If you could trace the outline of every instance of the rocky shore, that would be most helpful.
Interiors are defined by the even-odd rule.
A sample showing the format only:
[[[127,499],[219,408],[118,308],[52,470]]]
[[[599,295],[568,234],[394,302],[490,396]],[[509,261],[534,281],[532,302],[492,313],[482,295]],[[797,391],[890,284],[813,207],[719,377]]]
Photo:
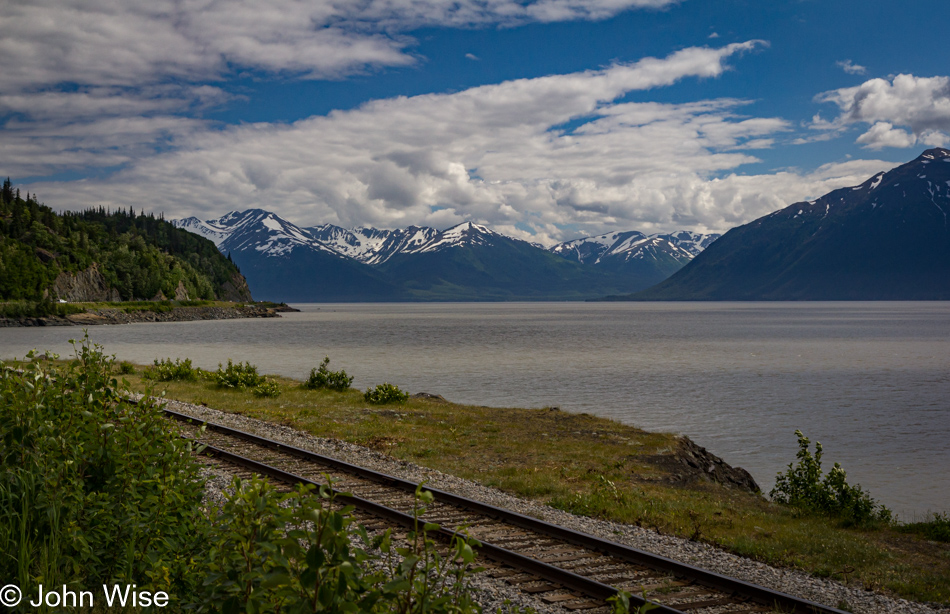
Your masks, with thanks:
[[[279,317],[279,311],[297,311],[285,305],[270,307],[255,305],[229,307],[217,306],[191,307],[173,307],[167,310],[126,309],[115,307],[96,309],[90,309],[83,313],[73,314],[64,317],[54,316],[30,318],[0,318],[0,327],[59,326],[81,326],[154,322],[173,322],[251,318],[264,318]]]

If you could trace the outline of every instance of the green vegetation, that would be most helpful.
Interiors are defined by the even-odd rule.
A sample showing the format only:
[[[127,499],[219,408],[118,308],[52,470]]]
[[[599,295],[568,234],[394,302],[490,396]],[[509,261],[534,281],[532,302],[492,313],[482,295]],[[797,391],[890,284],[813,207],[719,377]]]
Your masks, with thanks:
[[[95,266],[106,286],[115,289],[122,300],[149,300],[161,294],[172,298],[181,284],[192,298],[209,300],[225,296],[224,288],[239,272],[235,265],[219,253],[213,242],[173,226],[160,217],[130,210],[107,211],[103,208],[58,214],[29,194],[23,200],[7,179],[0,190],[0,300],[39,301],[45,299],[60,273],[76,274]]]
[[[202,533],[199,509],[203,490],[187,443],[169,435],[157,404],[147,401],[139,405],[127,400],[111,375],[113,366],[99,348],[83,343],[76,348],[75,360],[62,367],[45,360],[26,363],[22,375],[0,364],[0,438],[3,442],[0,469],[0,576],[16,581],[26,595],[39,584],[95,587],[118,580],[172,591],[190,583],[198,547],[194,537]]]
[[[75,304],[61,303],[56,303],[46,298],[35,301],[14,301],[0,304],[0,318],[16,319],[21,318],[33,318],[53,316],[64,317],[68,315],[85,312],[84,308]]]
[[[119,374],[126,375],[137,373],[135,367],[131,362],[127,361],[121,361],[118,366],[117,370]]]
[[[368,388],[363,395],[365,401],[373,404],[402,403],[406,402],[409,397],[408,393],[402,391],[396,386],[388,383],[379,384],[374,388]]]
[[[110,376],[116,366],[96,347],[84,342],[76,347],[76,358],[65,365],[29,356],[21,372],[0,363],[0,509],[0,576],[20,587],[24,596],[35,595],[39,585],[97,592],[100,585],[133,584],[167,603],[162,611],[206,614],[348,612],[415,614],[475,614],[482,610],[470,597],[470,577],[475,571],[475,541],[457,534],[446,552],[437,549],[429,533],[438,525],[415,525],[404,546],[388,531],[372,537],[350,517],[351,509],[336,502],[329,486],[303,487],[284,495],[264,481],[234,482],[221,508],[204,508],[203,485],[189,443],[169,430],[155,401],[129,402],[122,385]],[[417,519],[433,496],[417,489]],[[46,614],[57,609],[43,606],[38,611]]]
[[[278,397],[281,393],[281,388],[277,382],[270,380],[266,380],[251,389],[252,394],[259,397]]]
[[[245,390],[243,389],[253,388],[265,382],[266,378],[258,373],[257,367],[246,362],[239,362],[235,364],[228,358],[227,367],[223,367],[220,362],[216,373],[211,374],[211,378],[219,387]]]
[[[152,367],[144,369],[143,376],[147,379],[159,382],[172,381],[196,381],[201,375],[201,370],[193,367],[190,359],[181,360],[168,358],[160,361],[155,359]]]
[[[330,360],[327,355],[321,364],[318,368],[312,369],[308,378],[303,387],[310,389],[327,389],[339,391],[347,390],[351,385],[354,378],[352,376],[348,376],[345,370],[335,371],[329,371],[328,367]]]
[[[409,532],[405,548],[394,543],[390,530],[371,539],[363,528],[355,525],[350,514],[353,508],[334,505],[333,496],[325,484],[316,491],[304,487],[282,496],[275,488],[257,479],[246,485],[235,479],[233,496],[226,501],[215,522],[207,562],[203,599],[197,606],[199,611],[228,613],[235,612],[368,612],[411,614],[468,614],[482,611],[470,598],[469,577],[481,568],[474,567],[474,541],[457,534],[447,555],[441,556],[428,532],[439,527],[430,523]],[[432,501],[432,494],[418,489],[417,501]],[[365,546],[382,553],[375,557]],[[424,510],[417,507],[417,519]],[[377,559],[382,565],[372,566]]]
[[[278,383],[259,374],[256,366],[243,362],[234,363],[229,358],[227,367],[223,367],[220,363],[217,372],[207,374],[207,378],[214,382],[218,387],[242,390],[250,390],[256,397],[278,397],[281,393],[281,389]]]
[[[810,511],[838,517],[851,524],[867,524],[875,522],[887,523],[891,520],[892,512],[882,505],[878,505],[859,485],[852,486],[847,483],[846,474],[839,464],[835,463],[831,471],[822,478],[821,461],[823,451],[821,443],[817,441],[814,456],[809,449],[810,441],[800,430],[796,430],[799,447],[797,455],[798,464],[794,466],[790,463],[786,472],[777,474],[775,486],[769,494],[777,502]]]
[[[272,376],[284,389],[279,398],[255,397],[235,389],[219,388],[211,382],[168,382],[162,385],[170,397],[297,428],[317,436],[340,439],[376,449],[387,454],[577,513],[631,524],[720,546],[737,554],[917,600],[950,603],[950,551],[947,544],[925,536],[923,531],[905,532],[907,526],[881,522],[858,524],[843,522],[841,518],[771,501],[763,497],[682,474],[684,465],[677,461],[679,442],[672,434],[652,433],[586,414],[573,414],[552,409],[491,408],[412,398],[398,406],[378,407],[367,402],[362,391],[311,390],[290,379]],[[945,516],[942,523],[931,523],[936,531],[947,523]],[[132,386],[139,386],[140,376],[131,376]]]
[[[900,527],[901,532],[917,534],[928,540],[939,542],[950,543],[950,513],[933,513],[930,520],[909,523]]]

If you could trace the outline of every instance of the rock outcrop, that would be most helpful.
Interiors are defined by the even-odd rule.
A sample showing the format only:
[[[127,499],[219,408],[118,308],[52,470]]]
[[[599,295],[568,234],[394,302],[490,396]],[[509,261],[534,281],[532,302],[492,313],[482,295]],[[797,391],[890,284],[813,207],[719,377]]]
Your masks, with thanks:
[[[218,300],[234,302],[248,302],[253,301],[246,279],[242,275],[235,273],[230,280],[222,285],[219,293]]]
[[[75,274],[63,272],[58,275],[49,292],[53,298],[76,302],[120,301],[121,297],[116,289],[109,286],[97,267],[95,263],[88,268]]]
[[[648,457],[645,460],[670,472],[672,482],[677,483],[686,483],[698,480],[708,480],[730,487],[754,493],[760,492],[760,488],[750,473],[744,469],[732,466],[686,437],[682,437],[677,440],[677,448],[670,454],[664,454]]]
[[[179,301],[186,300],[190,300],[189,294],[182,281],[180,280],[174,292],[174,299]]]

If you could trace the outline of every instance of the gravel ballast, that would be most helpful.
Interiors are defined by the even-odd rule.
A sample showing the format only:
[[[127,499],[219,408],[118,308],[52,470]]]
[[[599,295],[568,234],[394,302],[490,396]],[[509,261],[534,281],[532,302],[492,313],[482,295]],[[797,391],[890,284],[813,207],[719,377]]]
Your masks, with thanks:
[[[842,607],[845,603],[854,612],[873,614],[933,614],[950,612],[948,607],[923,604],[894,598],[855,586],[849,586],[833,580],[813,577],[801,571],[779,568],[735,555],[710,545],[658,533],[641,527],[587,518],[516,497],[493,488],[392,457],[364,447],[337,440],[316,437],[288,427],[191,404],[165,399],[168,409],[203,420],[220,424],[415,482],[427,481],[432,488],[450,492],[663,556],[718,573],[833,607]],[[473,583],[486,612],[493,612],[508,600],[512,605],[531,607],[542,613],[563,614],[566,610],[521,593],[501,580],[480,573]],[[209,483],[212,490],[220,488],[227,481],[218,478]],[[219,491],[210,496],[220,497]]]

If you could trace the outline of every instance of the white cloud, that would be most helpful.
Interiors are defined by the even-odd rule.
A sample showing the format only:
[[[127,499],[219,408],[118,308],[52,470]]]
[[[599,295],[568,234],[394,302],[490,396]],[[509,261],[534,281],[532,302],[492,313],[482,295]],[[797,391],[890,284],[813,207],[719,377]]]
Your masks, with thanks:
[[[466,53],[464,57],[471,60],[476,61],[478,61],[480,58],[474,54],[470,53]]]
[[[913,146],[917,140],[916,136],[898,128],[894,128],[893,125],[887,122],[876,122],[870,129],[859,137],[856,142],[861,143],[870,149],[881,149],[885,147],[897,147],[904,148]]]
[[[845,60],[836,62],[836,65],[840,67],[845,72],[849,74],[861,74],[859,75],[867,74],[867,69],[863,66],[855,64],[849,59]]]
[[[0,76],[0,114],[3,130],[0,164],[7,173],[20,176],[127,163],[138,156],[168,148],[177,137],[203,123],[192,118],[204,108],[216,106],[234,97],[215,85],[247,70],[303,78],[334,78],[375,67],[408,65],[418,60],[410,51],[416,42],[402,33],[423,26],[471,27],[510,26],[539,21],[603,19],[629,9],[660,9],[680,0],[457,0],[367,0],[359,3],[340,0],[159,0],[116,2],[110,0],[41,0],[3,4],[0,20],[0,56],[5,60]],[[107,133],[121,124],[118,134]]]
[[[950,77],[940,76],[927,78],[901,73],[889,81],[885,79],[871,79],[858,86],[825,92],[816,98],[821,102],[830,102],[836,104],[840,111],[838,117],[830,122],[825,122],[820,128],[839,130],[850,125],[864,123],[873,125],[856,140],[872,150],[887,147],[908,147],[919,144],[947,143],[950,132]]]
[[[661,59],[651,58],[602,70],[511,81],[450,94],[434,94],[375,101],[349,111],[341,111],[288,124],[251,124],[216,130],[197,128],[174,135],[170,151],[136,160],[104,181],[32,184],[48,204],[69,208],[95,204],[163,210],[167,217],[188,215],[217,216],[227,210],[256,206],[270,207],[298,223],[336,222],[347,226],[366,224],[392,227],[418,223],[443,227],[462,220],[481,221],[511,234],[527,236],[523,227],[534,228],[533,240],[548,242],[620,228],[667,230],[682,227],[722,230],[765,214],[792,201],[816,196],[836,187],[859,183],[887,163],[860,162],[805,175],[791,171],[749,176],[734,173],[739,166],[757,160],[742,150],[767,146],[770,139],[790,127],[783,119],[740,116],[745,101],[726,99],[680,104],[614,102],[628,92],[663,86],[691,76],[715,77],[727,69],[726,60],[757,45],[747,42],[718,49],[690,48]],[[558,128],[573,120],[588,120],[572,131]]]
[[[0,24],[0,57],[4,57],[4,69],[0,75],[0,93],[41,89],[61,83],[101,86],[136,86],[170,79],[196,81],[218,78],[236,67],[317,78],[336,77],[374,66],[400,66],[416,61],[406,50],[416,42],[400,33],[427,26],[465,27],[512,26],[533,22],[606,19],[628,9],[661,9],[680,0],[540,0],[525,2],[513,0],[367,0],[359,3],[342,0],[160,0],[117,2],[108,0],[41,0],[25,3],[5,3]]]

